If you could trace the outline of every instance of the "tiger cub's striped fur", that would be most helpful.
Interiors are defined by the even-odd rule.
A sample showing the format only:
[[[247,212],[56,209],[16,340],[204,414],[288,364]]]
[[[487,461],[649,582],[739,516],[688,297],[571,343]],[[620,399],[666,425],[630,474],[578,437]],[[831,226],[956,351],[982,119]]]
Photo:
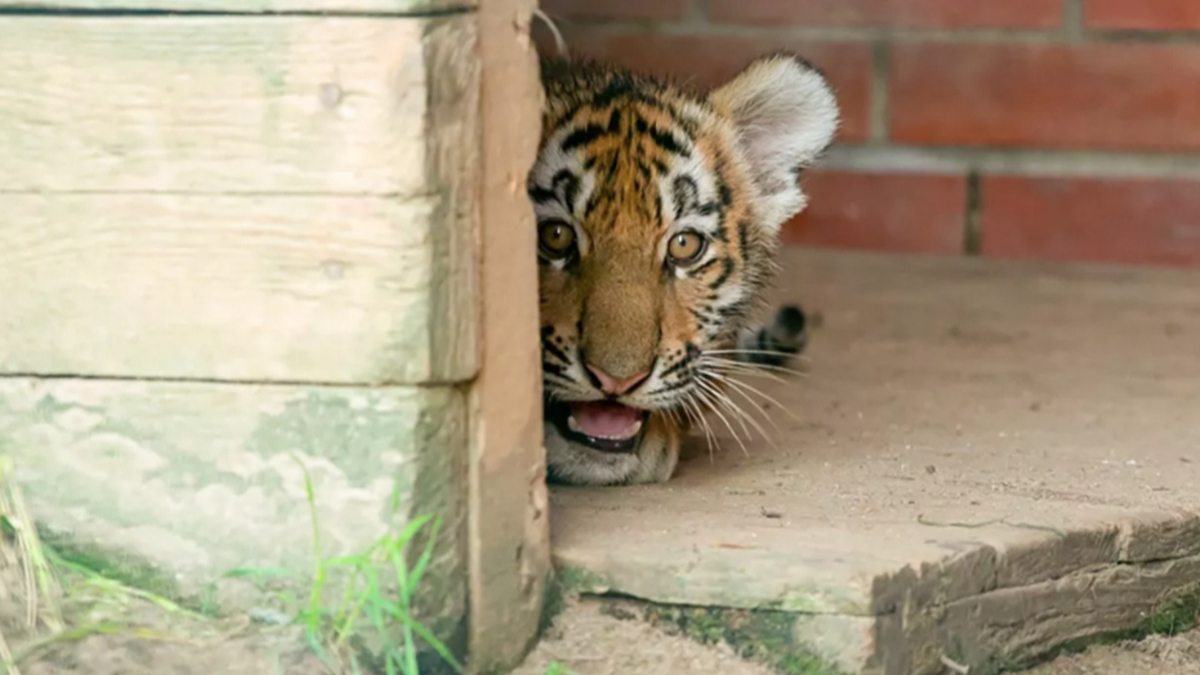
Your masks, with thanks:
[[[540,151],[527,183],[538,224],[543,369],[546,400],[545,440],[550,478],[575,484],[621,484],[666,481],[673,474],[688,424],[717,402],[732,376],[749,361],[780,362],[804,347],[806,319],[797,307],[782,308],[771,325],[748,325],[772,274],[779,227],[806,205],[796,176],[831,143],[838,124],[837,104],[823,76],[797,57],[778,55],[759,59],[726,84],[702,96],[619,68],[578,60],[543,59],[542,78],[546,97]]]

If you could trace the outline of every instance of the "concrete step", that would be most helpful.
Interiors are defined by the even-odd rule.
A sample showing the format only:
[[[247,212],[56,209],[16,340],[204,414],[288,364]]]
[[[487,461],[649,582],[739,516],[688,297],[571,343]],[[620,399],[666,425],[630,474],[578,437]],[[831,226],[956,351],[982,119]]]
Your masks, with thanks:
[[[798,302],[824,319],[799,374],[747,382],[763,390],[757,405],[736,400],[768,433],[748,435],[736,420],[709,419],[720,446],[711,453],[701,434],[693,439],[676,478],[664,485],[597,489],[557,488],[551,493],[554,554],[562,581],[574,592],[636,601],[645,616],[725,641],[775,664],[783,672],[902,675],[998,672],[1113,633],[1167,630],[1196,615],[1194,602],[1200,594],[1200,272],[788,250],[776,299]]]

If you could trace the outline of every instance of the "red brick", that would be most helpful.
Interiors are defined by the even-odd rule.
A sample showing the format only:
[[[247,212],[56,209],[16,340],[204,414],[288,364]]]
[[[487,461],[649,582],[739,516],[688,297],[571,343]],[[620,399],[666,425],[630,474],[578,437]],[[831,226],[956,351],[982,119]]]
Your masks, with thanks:
[[[803,184],[810,203],[805,211],[785,225],[782,237],[785,244],[836,247],[920,253],[959,254],[963,252],[966,202],[966,178],[960,175],[874,173],[821,170],[804,175]]]
[[[715,21],[766,25],[787,24],[822,26],[945,28],[1050,28],[1059,26],[1062,21],[1062,0],[729,0],[712,0],[710,16]]]
[[[1200,150],[1200,46],[1101,44],[1074,46],[1023,43],[944,44],[895,44],[889,81],[890,138],[898,142],[979,146],[1037,146],[1063,149]]]
[[[1140,180],[990,176],[982,180],[982,252],[988,256],[1050,260],[1200,266],[1200,181],[1174,180]]]
[[[746,37],[696,34],[664,34],[647,31],[621,31],[604,28],[573,25],[560,27],[571,52],[604,61],[620,64],[642,72],[674,78],[683,83],[708,88],[723,83],[758,56],[778,50],[789,50],[809,60],[823,71],[836,91],[843,118],[838,140],[843,141],[862,141],[868,137],[872,63],[869,44],[858,43],[804,42],[773,36]],[[546,30],[535,33],[541,49],[554,51]]]
[[[1088,0],[1084,6],[1084,23],[1087,28],[1161,31],[1200,30],[1200,0]]]
[[[542,0],[539,7],[554,20],[563,17],[575,18],[676,20],[684,18],[689,12],[692,4],[689,0]]]

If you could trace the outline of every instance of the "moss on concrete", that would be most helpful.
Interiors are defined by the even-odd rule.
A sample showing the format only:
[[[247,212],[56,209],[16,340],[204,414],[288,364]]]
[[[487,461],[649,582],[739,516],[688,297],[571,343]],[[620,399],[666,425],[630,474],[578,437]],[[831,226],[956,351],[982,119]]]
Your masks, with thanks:
[[[627,598],[605,597],[612,584],[604,576],[579,567],[562,566],[556,569],[553,582],[548,585],[547,599],[543,615],[543,631],[564,606],[564,598],[574,595],[594,595],[603,601],[632,604],[640,609],[644,620],[671,633],[681,634],[703,644],[727,643],[740,657],[765,663],[784,675],[844,675],[841,671],[797,642],[796,627],[800,613],[774,609],[747,610],[712,607],[665,605]]]
[[[799,614],[773,610],[753,610],[684,606],[668,606],[643,603],[644,619],[655,625],[678,632],[704,644],[727,643],[740,657],[765,663],[784,675],[843,675],[840,670],[798,643],[796,637],[796,625]]]
[[[1124,642],[1141,640],[1154,635],[1172,636],[1200,627],[1200,582],[1195,587],[1167,603],[1163,609],[1149,617],[1137,626],[1126,630],[1098,634],[1066,642],[1035,660],[1018,663],[994,661],[982,664],[972,669],[972,675],[977,672],[981,675],[998,675],[1023,671],[1061,656],[1080,653],[1093,646],[1118,644]]]
[[[1146,620],[1143,624],[1132,631],[1138,639],[1154,634],[1174,635],[1194,629],[1200,625],[1200,585],[1190,593],[1177,599],[1168,605],[1166,609]]]
[[[89,571],[101,577],[116,581],[128,587],[144,591],[179,603],[185,607],[190,599],[197,605],[191,608],[199,609],[198,598],[183,598],[176,580],[146,560],[117,549],[111,549],[95,544],[82,542],[43,526],[39,526],[38,531],[43,544],[54,552],[60,559]]]
[[[537,633],[539,639],[551,625],[556,617],[565,610],[567,597],[572,594],[562,579],[560,571],[553,570],[545,585],[541,613]]]
[[[604,576],[580,567],[566,566],[556,568],[555,577],[555,583],[559,585],[561,592],[568,594],[605,594],[611,587],[611,582]]]
[[[380,476],[380,458],[401,449],[420,448],[424,438],[418,438],[420,423],[414,417],[425,413],[417,406],[399,410],[393,399],[399,396],[415,399],[421,395],[414,391],[399,392],[395,390],[380,392],[361,390],[350,392],[314,388],[284,403],[282,410],[262,415],[245,445],[246,451],[268,459],[286,448],[305,457],[322,457],[333,461],[355,487],[368,486]],[[398,488],[404,488],[412,482],[408,463],[389,468]],[[445,403],[435,408],[434,419],[443,424]],[[390,506],[394,510],[400,501],[394,494]]]

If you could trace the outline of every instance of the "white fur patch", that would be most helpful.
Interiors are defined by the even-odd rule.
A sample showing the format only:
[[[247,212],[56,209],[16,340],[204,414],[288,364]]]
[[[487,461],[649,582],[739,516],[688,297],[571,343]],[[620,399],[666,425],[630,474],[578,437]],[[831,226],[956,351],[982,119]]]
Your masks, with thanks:
[[[700,159],[698,153],[693,153],[689,158],[674,158],[670,171],[658,178],[658,188],[664,220],[666,227],[659,240],[658,257],[665,260],[670,239],[676,234],[691,230],[695,231],[711,239],[717,237],[721,225],[719,213],[701,213],[695,207],[717,200],[716,178]],[[676,181],[681,178],[689,179],[696,188],[693,205],[683,205],[685,211],[679,219],[675,217],[681,206],[677,200]],[[683,279],[689,275],[689,269],[680,268],[675,271],[676,278]],[[695,265],[701,265],[713,255],[711,248]]]
[[[716,234],[720,225],[719,216],[715,214],[685,213],[680,220],[675,221],[675,214],[680,205],[676,201],[675,181],[680,178],[689,178],[697,186],[696,203],[701,204],[718,199],[715,177],[701,160],[699,153],[693,153],[689,158],[675,158],[669,172],[658,179],[658,186],[664,217],[673,233],[691,229],[711,236]]]
[[[537,222],[557,220],[570,224],[575,230],[580,253],[587,255],[591,243],[580,225],[581,216],[595,188],[595,173],[585,169],[581,152],[564,153],[560,148],[563,139],[570,130],[566,129],[560,131],[546,143],[529,176],[529,182],[543,189],[553,189],[553,178],[565,169],[578,179],[577,191],[572,202],[566,205],[561,200],[565,195],[559,194],[560,199],[540,203],[534,200],[533,205]],[[567,261],[557,261],[552,265],[557,269],[562,269]]]
[[[554,177],[565,169],[580,180],[573,203],[565,207],[557,202],[545,204],[534,204],[536,213],[539,219],[556,218],[570,222],[575,221],[583,211],[595,187],[594,173],[584,168],[582,150],[566,153],[561,150],[562,141],[572,129],[566,128],[559,131],[546,142],[530,174],[530,182],[542,188],[551,189]]]
[[[835,96],[823,76],[797,59],[784,56],[773,56],[756,61],[728,83],[711,93],[710,100],[714,106],[731,116],[737,130],[741,147],[753,170],[761,195],[759,213],[763,226],[773,233],[788,219],[803,209],[806,201],[797,181],[796,171],[811,164],[832,142],[839,124],[839,112]]]

